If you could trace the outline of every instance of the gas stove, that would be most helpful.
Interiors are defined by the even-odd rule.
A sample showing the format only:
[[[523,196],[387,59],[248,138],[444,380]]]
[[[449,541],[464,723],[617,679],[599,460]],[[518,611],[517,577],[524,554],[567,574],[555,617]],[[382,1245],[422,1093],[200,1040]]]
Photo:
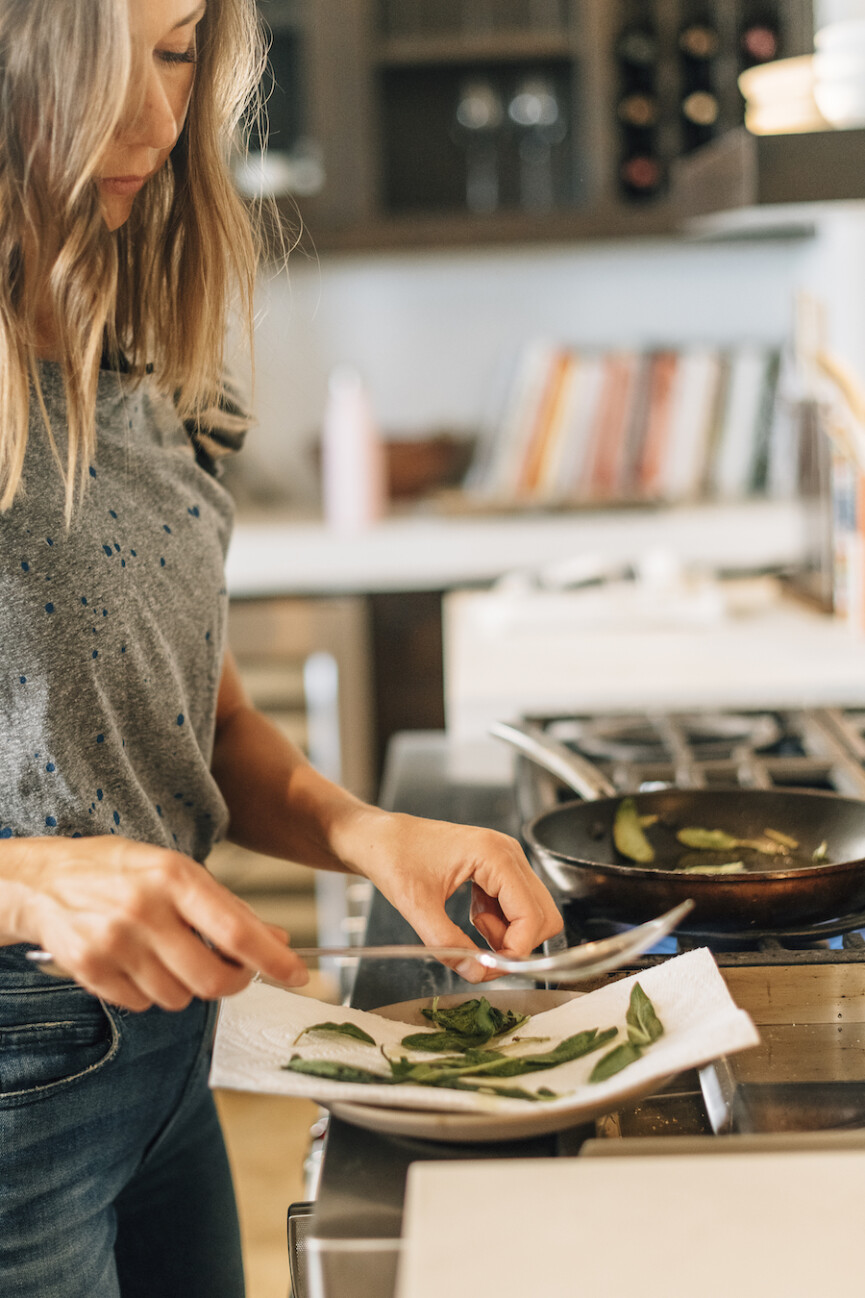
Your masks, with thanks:
[[[740,933],[676,935],[613,977],[619,977],[696,946],[710,946],[736,1002],[750,1013],[761,1033],[761,1046],[676,1080],[668,1090],[598,1122],[599,1136],[811,1131],[865,1126],[865,913],[840,916],[830,923]],[[779,709],[639,714],[540,716],[526,718],[593,763],[622,794],[667,788],[825,790],[865,800],[865,710],[836,708]],[[523,824],[574,795],[568,787],[521,755],[516,760],[515,797]],[[582,913],[578,902],[559,896],[568,946],[599,937],[622,927],[595,915]]]

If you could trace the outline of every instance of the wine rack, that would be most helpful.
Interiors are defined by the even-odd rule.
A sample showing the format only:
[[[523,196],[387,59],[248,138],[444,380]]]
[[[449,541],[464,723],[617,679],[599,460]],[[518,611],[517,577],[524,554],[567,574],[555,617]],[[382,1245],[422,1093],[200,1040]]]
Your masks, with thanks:
[[[811,7],[786,0],[621,0],[612,54],[616,95],[614,108],[619,192],[626,203],[663,199],[667,191],[671,163],[743,124],[744,104],[738,88],[738,76],[749,67],[806,52],[812,47]]]
[[[288,14],[296,39],[305,103],[282,116],[303,121],[303,142],[320,162],[323,182],[317,192],[286,197],[286,216],[296,226],[298,205],[317,248],[351,249],[664,235],[678,229],[669,175],[677,162],[742,126],[744,108],[736,78],[747,65],[811,51],[813,38],[812,0],[338,0],[258,0],[278,36],[280,16]],[[280,119],[279,93],[291,74],[278,74],[270,111],[285,140],[292,132]]]

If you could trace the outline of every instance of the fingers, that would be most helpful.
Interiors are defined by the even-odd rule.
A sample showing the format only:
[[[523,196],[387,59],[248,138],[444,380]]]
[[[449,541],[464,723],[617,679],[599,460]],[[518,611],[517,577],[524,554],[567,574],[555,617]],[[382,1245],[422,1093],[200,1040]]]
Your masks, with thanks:
[[[35,939],[53,954],[57,962],[94,995],[137,1012],[154,1004],[166,1010],[183,1010],[194,997],[210,1000],[234,994],[246,987],[257,969],[296,987],[309,980],[306,968],[288,946],[287,932],[260,920],[247,905],[214,880],[202,866],[179,854],[128,842],[119,857],[116,843],[101,850],[98,839],[67,861],[50,877]]]
[[[176,891],[175,900],[180,917],[191,927],[196,928],[225,956],[249,970],[258,971],[289,986],[303,986],[308,980],[308,970],[287,944],[287,934],[259,919],[248,905],[232,894],[202,870],[184,877]]]
[[[515,840],[506,840],[505,845],[493,855],[487,856],[474,874],[474,908],[480,921],[496,937],[492,943],[497,950],[506,950],[519,955],[527,955],[562,928],[563,920],[551,896],[531,867]]]
[[[496,899],[488,896],[478,884],[473,883],[470,916],[471,922],[493,950],[499,951],[505,943],[508,924]]]
[[[184,1009],[194,996],[204,1000],[215,1000],[242,991],[251,981],[254,971],[242,965],[227,961],[217,952],[208,948],[195,933],[182,923],[176,922],[161,932],[158,956],[145,949],[129,970],[137,985],[160,1007],[170,1010]]]

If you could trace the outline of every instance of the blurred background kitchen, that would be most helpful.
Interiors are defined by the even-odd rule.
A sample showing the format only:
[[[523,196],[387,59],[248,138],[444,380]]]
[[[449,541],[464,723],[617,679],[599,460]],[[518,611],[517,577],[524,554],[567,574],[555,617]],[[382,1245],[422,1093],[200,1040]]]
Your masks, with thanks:
[[[239,507],[229,566],[233,644],[252,695],[328,774],[369,798],[386,797],[388,743],[402,731],[448,729],[465,780],[496,759],[484,737],[494,718],[551,709],[865,703],[865,494],[865,0],[258,0],[270,32],[269,145],[236,162],[236,183],[245,196],[275,198],[293,252],[263,266],[259,285],[254,400],[259,424],[226,479]],[[364,888],[220,847],[213,870],[298,940],[359,941],[369,896]],[[265,1247],[283,1267],[285,1195],[278,1194],[279,1232]],[[258,1117],[234,1146],[238,1160],[249,1154]]]

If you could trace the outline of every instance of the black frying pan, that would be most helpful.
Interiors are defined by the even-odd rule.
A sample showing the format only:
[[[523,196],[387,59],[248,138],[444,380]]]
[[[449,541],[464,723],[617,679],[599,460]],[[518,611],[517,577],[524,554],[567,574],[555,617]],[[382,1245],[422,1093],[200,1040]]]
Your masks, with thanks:
[[[689,928],[713,931],[783,928],[832,920],[865,909],[865,802],[818,791],[668,789],[634,795],[639,815],[658,815],[659,821],[645,832],[655,848],[655,863],[641,867],[618,853],[613,841],[613,822],[622,797],[593,766],[534,727],[498,725],[492,731],[576,787],[586,800],[565,803],[537,817],[523,829],[529,850],[560,893],[579,902],[586,913],[630,923],[640,923],[690,897],[696,908],[686,923]],[[687,826],[721,830],[742,839],[760,838],[768,827],[797,839],[800,848],[782,858],[735,852],[746,859],[747,873],[724,875],[691,875],[676,867],[686,850],[676,839],[676,831]],[[813,864],[810,856],[824,841],[827,845],[826,864]]]

